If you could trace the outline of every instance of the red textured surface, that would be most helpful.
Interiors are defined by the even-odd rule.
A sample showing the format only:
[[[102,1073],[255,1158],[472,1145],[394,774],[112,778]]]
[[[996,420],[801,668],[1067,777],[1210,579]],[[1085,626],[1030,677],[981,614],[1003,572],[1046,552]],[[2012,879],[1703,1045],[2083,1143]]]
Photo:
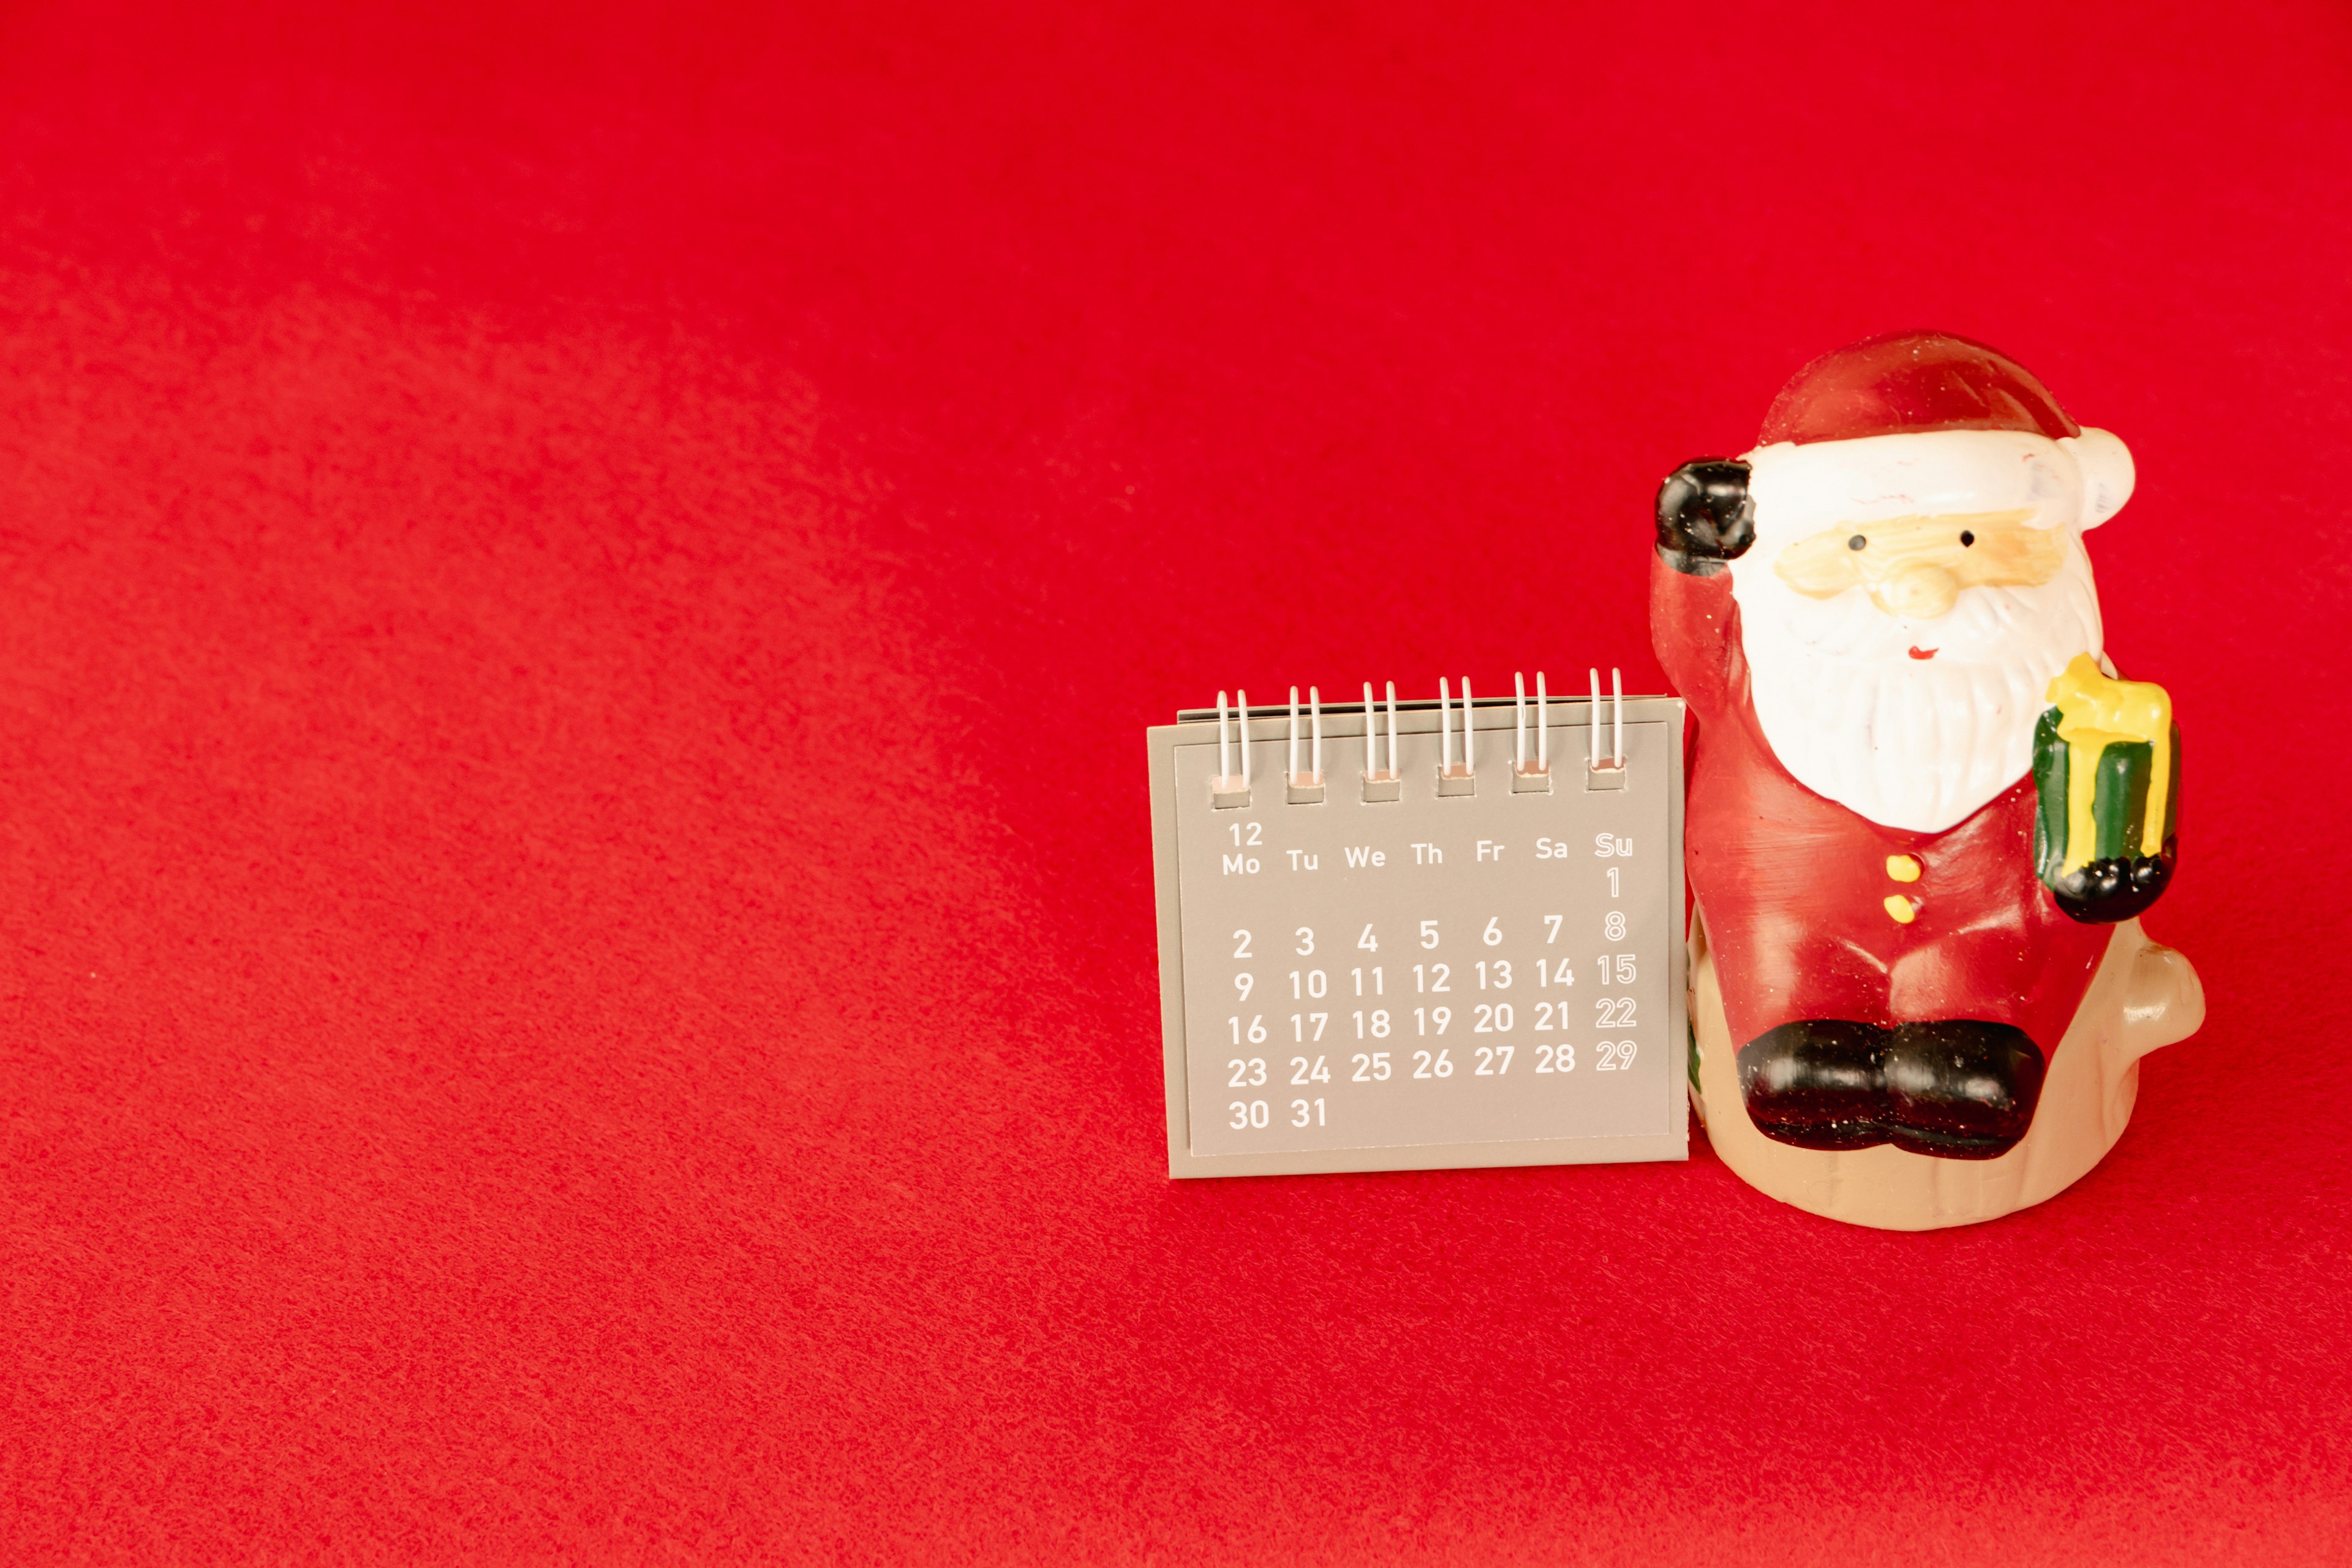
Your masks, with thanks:
[[[2352,23],[2337,5],[1778,8],[1200,5],[790,9],[306,6],[0,14],[0,1542],[10,1560],[2299,1563],[2352,1535],[2346,1027],[2342,489],[2352,408]],[[1226,687],[1622,666],[1654,685],[1643,614],[1650,489],[1680,459],[1740,447],[1792,368],[1864,333],[1922,323],[1996,343],[2138,455],[2137,497],[2093,539],[2119,663],[2174,690],[2189,746],[2180,881],[2148,922],[2201,967],[2213,1022],[2149,1063],[2136,1123],[2110,1161],[2059,1201],[1987,1227],[1920,1237],[1840,1228],[1762,1199],[1701,1149],[1688,1164],[1171,1184],[1164,1152],[1141,728]]]

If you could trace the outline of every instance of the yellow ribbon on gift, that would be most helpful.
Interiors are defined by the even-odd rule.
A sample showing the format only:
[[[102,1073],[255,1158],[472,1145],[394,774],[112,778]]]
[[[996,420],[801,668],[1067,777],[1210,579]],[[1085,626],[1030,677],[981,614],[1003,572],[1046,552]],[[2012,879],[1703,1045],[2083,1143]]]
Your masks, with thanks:
[[[2172,708],[2168,694],[2158,685],[2107,678],[2089,653],[2077,655],[2048,686],[2045,700],[2061,710],[2057,735],[2068,744],[2068,836],[2064,868],[2070,871],[2088,865],[2096,845],[2095,804],[2098,760],[2109,743],[2145,742],[2151,748],[2151,769],[2139,853],[2151,858],[2161,851],[2170,789]]]

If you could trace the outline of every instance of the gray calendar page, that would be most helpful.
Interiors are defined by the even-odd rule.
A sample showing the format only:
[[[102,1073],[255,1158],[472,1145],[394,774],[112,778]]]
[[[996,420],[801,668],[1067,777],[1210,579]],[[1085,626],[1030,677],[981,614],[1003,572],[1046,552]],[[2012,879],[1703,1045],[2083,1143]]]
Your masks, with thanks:
[[[1477,708],[1475,793],[1440,795],[1438,715],[1400,710],[1397,799],[1366,802],[1364,721],[1357,710],[1324,714],[1324,800],[1293,805],[1286,781],[1287,719],[1250,721],[1253,784],[1247,805],[1213,804],[1220,756],[1214,719],[1157,729],[1152,735],[1171,1175],[1194,1175],[1685,1158],[1686,1131],[1680,823],[1681,703],[1664,699],[1627,700],[1623,773],[1589,788],[1587,703],[1552,705],[1549,790],[1513,790],[1511,705]]]

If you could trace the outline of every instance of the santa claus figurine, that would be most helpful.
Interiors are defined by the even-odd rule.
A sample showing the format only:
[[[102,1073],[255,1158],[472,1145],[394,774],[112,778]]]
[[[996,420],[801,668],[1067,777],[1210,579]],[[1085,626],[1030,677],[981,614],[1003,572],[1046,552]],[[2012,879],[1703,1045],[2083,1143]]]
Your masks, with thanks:
[[[1937,332],[1872,338],[1814,361],[1780,393],[1749,454],[1686,463],[1659,490],[1652,609],[1656,652],[1696,717],[1685,823],[1692,920],[1693,1099],[1725,1163],[1762,1191],[1820,1215],[1894,1228],[1923,1228],[1993,1218],[2054,1194],[2096,1164],[2128,1121],[2142,1054],[2194,1032],[2204,1004],[2188,961],[2143,936],[2137,917],[2165,890],[2177,861],[2178,737],[2161,689],[2120,679],[2108,658],[2084,535],[2120,510],[2135,485],[2131,456],[2115,435],[2077,426],[2032,374],[1989,347]]]

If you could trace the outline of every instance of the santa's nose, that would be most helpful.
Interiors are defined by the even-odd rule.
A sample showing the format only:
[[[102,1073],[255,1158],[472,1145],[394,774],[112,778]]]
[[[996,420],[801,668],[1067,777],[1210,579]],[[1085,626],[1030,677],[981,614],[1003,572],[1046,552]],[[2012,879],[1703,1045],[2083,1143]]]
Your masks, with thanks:
[[[1916,561],[1902,564],[1875,585],[1874,597],[1882,608],[1894,615],[1917,618],[1938,618],[1954,606],[1960,586],[1953,573],[1933,563]]]

